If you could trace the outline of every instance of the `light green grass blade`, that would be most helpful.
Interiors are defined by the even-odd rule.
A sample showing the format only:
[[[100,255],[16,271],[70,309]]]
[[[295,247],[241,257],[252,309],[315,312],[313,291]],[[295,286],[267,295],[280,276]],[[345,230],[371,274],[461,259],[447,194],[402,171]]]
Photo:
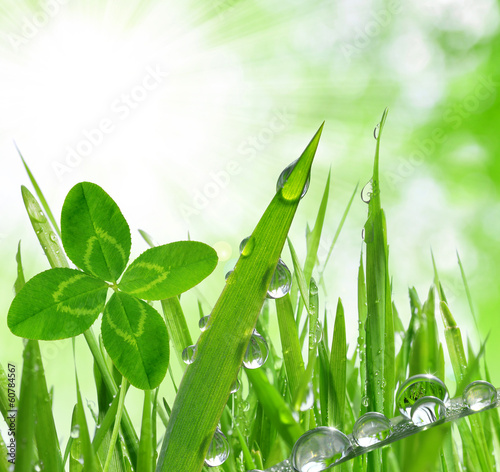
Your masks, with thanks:
[[[152,472],[153,468],[153,432],[152,427],[151,404],[151,390],[144,390],[144,402],[142,418],[142,422],[138,456],[137,469],[143,472]]]
[[[5,443],[2,436],[0,434],[0,455],[1,453],[0,460],[0,472],[8,472],[9,466],[12,464],[8,462],[9,454]]]
[[[309,306],[309,293],[307,287],[307,283],[297,255],[291,241],[288,237],[287,240],[291,255],[294,268],[294,273],[297,284],[304,306]],[[300,313],[296,314],[298,318],[297,325],[300,320]],[[295,300],[293,296],[291,296],[291,300]]]
[[[202,333],[197,344],[197,359],[186,370],[172,409],[172,414],[166,432],[156,472],[179,471],[197,472],[201,470],[212,437],[228,398],[231,387],[235,380],[260,311],[308,176],[321,134],[322,125],[303,153],[282,189],[277,192],[255,229],[211,314],[211,327]]]
[[[59,236],[61,236],[61,232],[56,221],[46,200],[41,189],[38,184],[35,178],[23,157],[16,143],[16,148],[22,161],[26,171],[32,184],[36,194],[44,209],[46,214],[48,217],[53,227]]]
[[[346,358],[347,354],[346,335],[346,329],[344,311],[341,300],[339,298],[337,306],[330,359],[331,381],[330,386],[331,388],[329,398],[330,411],[329,415],[333,422],[332,426],[344,431],[344,420],[346,397]]]
[[[360,254],[360,263],[358,271],[357,286],[358,310],[358,335],[357,346],[359,354],[360,366],[360,374],[361,396],[362,399],[361,406],[360,416],[366,412],[365,397],[367,400],[366,381],[366,326],[367,310],[365,277],[363,265],[363,253]]]
[[[168,299],[161,300],[161,304],[167,328],[171,342],[177,357],[180,364],[184,365],[182,358],[182,351],[188,346],[193,345],[193,343],[181,305],[178,297],[172,297]]]
[[[297,326],[295,322],[291,300],[289,294],[284,297],[276,300],[276,307],[283,357],[292,398],[296,393],[299,387],[300,380],[304,373],[304,362],[302,358],[301,349],[298,336]]]

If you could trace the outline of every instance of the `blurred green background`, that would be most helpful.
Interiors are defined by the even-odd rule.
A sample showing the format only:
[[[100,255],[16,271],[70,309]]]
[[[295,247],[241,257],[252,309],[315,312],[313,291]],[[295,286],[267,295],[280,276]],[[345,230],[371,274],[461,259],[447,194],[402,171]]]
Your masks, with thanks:
[[[193,334],[198,316],[195,300],[200,295],[208,312],[223,286],[225,272],[237,256],[239,241],[250,233],[275,192],[276,179],[283,168],[298,157],[320,124],[326,121],[309,189],[292,227],[291,237],[300,255],[304,255],[306,223],[312,226],[329,170],[332,174],[331,196],[320,257],[324,258],[348,199],[357,183],[362,187],[370,179],[375,142],[372,131],[386,106],[390,109],[381,147],[382,200],[387,217],[394,299],[405,324],[409,320],[408,287],[415,285],[423,299],[433,279],[430,251],[434,254],[454,316],[476,350],[488,334],[486,353],[494,384],[500,387],[500,370],[496,361],[500,335],[498,267],[500,263],[500,117],[498,97],[500,81],[500,5],[492,0],[378,1],[299,1],[229,0],[174,2],[158,1],[0,0],[0,157],[1,161],[0,212],[0,362],[21,364],[22,341],[9,333],[5,323],[16,273],[15,252],[20,239],[27,279],[48,267],[23,208],[19,185],[30,185],[15,148],[15,142],[30,165],[57,216],[68,191],[78,181],[92,181],[102,186],[116,201],[129,222],[133,236],[132,258],[147,248],[136,229],[145,229],[159,244],[189,237],[215,246],[221,259],[217,270],[186,303]],[[322,302],[331,318],[338,296],[345,305],[352,352],[357,330],[356,277],[367,206],[357,197],[330,262]],[[41,343],[49,377],[56,385],[56,396],[74,401],[71,342]],[[479,334],[470,315],[455,252],[462,258],[478,317]],[[85,348],[79,360],[86,375],[91,375]],[[282,257],[291,266],[287,248]]]

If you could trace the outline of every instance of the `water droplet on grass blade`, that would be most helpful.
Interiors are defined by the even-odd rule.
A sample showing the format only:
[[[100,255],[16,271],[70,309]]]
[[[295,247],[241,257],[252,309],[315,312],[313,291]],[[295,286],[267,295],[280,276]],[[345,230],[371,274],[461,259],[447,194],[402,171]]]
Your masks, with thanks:
[[[415,402],[411,409],[411,421],[417,426],[425,426],[439,421],[445,418],[446,412],[446,407],[444,403],[441,399],[431,396],[424,396]]]
[[[205,464],[210,467],[214,467],[222,465],[227,459],[229,455],[230,449],[229,443],[226,437],[218,427],[215,432],[208,450],[205,460]]]
[[[471,383],[464,389],[463,396],[464,403],[468,406],[468,408],[474,411],[479,411],[492,405],[497,402],[497,390],[492,384],[486,381],[479,380]]]
[[[299,407],[300,412],[301,411],[306,411],[312,408],[314,404],[314,399],[315,399],[313,386],[310,382],[306,395]]]
[[[182,355],[182,360],[188,365],[193,363],[195,359],[197,350],[197,346],[195,345],[190,345],[183,350]]]
[[[366,185],[365,185],[361,191],[361,198],[363,202],[368,203],[370,202],[372,194],[373,189],[372,186],[372,180],[369,180]]]
[[[392,425],[389,419],[383,414],[375,412],[369,412],[358,419],[354,425],[352,435],[357,444],[362,447],[369,447],[388,438],[393,433]]]
[[[350,446],[350,442],[346,435],[337,429],[325,427],[319,427],[305,433],[296,442],[292,451],[292,466],[299,472],[320,472],[325,470],[344,457],[348,453]]]
[[[240,253],[243,257],[247,257],[252,253],[255,243],[255,239],[251,236],[244,238],[241,242],[239,248]]]
[[[232,394],[237,392],[240,388],[241,387],[241,383],[239,379],[236,379],[231,388],[231,389],[230,393]]]
[[[290,290],[292,277],[290,271],[284,262],[280,259],[279,259],[267,292],[267,298],[275,299],[284,297]]]
[[[373,133],[374,139],[378,139],[378,137],[380,129],[380,123],[379,123],[374,127],[374,131]]]
[[[411,411],[414,404],[420,399],[424,397],[433,397],[439,399],[443,404],[447,402],[449,398],[447,387],[439,378],[429,374],[423,374],[410,377],[407,381],[400,386],[396,396],[396,404],[402,415],[411,420],[412,415]]]
[[[266,362],[268,355],[269,351],[268,346],[266,341],[258,332],[254,330],[249,342],[243,361],[244,366],[249,369],[255,369],[260,367]]]
[[[228,279],[234,271],[235,270],[232,270],[228,271],[225,275],[225,280],[227,281]]]
[[[205,316],[201,318],[200,319],[198,325],[200,330],[203,332],[204,331],[207,329],[208,321],[209,323],[210,316]]]
[[[44,470],[44,465],[42,461],[38,462],[34,465],[34,471],[37,472],[42,472],[40,471]]]
[[[297,159],[284,169],[280,175],[277,182],[276,191],[278,192],[283,189],[298,161]],[[310,173],[309,173],[304,187],[300,196],[301,199],[306,193],[309,187],[310,181]],[[298,196],[291,195],[291,192],[282,192],[283,197],[288,200],[296,200]]]
[[[79,425],[75,425],[72,429],[70,435],[71,437],[75,439],[79,437],[80,433],[80,429]]]

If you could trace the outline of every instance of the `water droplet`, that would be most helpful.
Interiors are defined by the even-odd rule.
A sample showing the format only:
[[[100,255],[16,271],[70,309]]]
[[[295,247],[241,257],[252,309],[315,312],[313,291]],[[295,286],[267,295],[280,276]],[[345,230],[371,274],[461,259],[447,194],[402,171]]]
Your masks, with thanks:
[[[200,319],[198,325],[200,330],[203,332],[204,331],[207,329],[208,321],[209,323],[210,316],[205,316],[201,318]]]
[[[447,387],[439,378],[429,374],[422,374],[411,377],[399,387],[396,397],[396,404],[402,415],[409,419],[411,419],[413,405],[420,399],[424,397],[433,397],[439,399],[442,403],[446,403],[449,398]]]
[[[358,419],[354,425],[352,435],[357,444],[362,447],[369,447],[388,438],[393,433],[392,425],[389,419],[383,414],[375,412],[369,412]]]
[[[40,228],[36,230],[36,234],[40,234],[44,231]]]
[[[280,175],[278,179],[276,189],[276,193],[283,189],[287,181],[295,167],[299,159],[297,159],[284,169]],[[301,199],[306,193],[309,187],[310,181],[310,172],[309,174],[304,187],[300,196]],[[291,198],[288,198],[289,193],[288,192],[282,196],[288,200],[294,200],[297,198],[294,198],[290,195]]]
[[[239,248],[240,254],[244,257],[248,257],[252,252],[255,245],[255,240],[256,239],[251,236],[244,238],[241,242]]]
[[[368,203],[370,202],[372,194],[373,189],[372,186],[372,181],[371,178],[363,188],[361,192],[361,198],[363,202]]]
[[[375,139],[378,139],[379,132],[380,130],[380,123],[378,123],[374,128],[374,130],[373,135]]]
[[[39,223],[45,223],[47,220],[42,210],[37,211],[33,208],[29,206],[28,207],[28,212],[30,217],[35,221]]]
[[[268,290],[267,294],[267,298],[275,299],[284,297],[290,290],[292,277],[290,271],[284,262],[280,258],[275,270],[270,284]]]
[[[72,429],[70,435],[71,437],[75,439],[79,437],[80,433],[80,429],[79,425],[75,425]]]
[[[232,270],[228,271],[225,275],[225,280],[227,281],[228,279],[234,271],[235,270]]]
[[[299,408],[300,411],[306,411],[312,408],[314,404],[314,399],[315,399],[313,386],[311,382],[309,386],[307,393],[301,404]]]
[[[241,407],[242,411],[247,412],[250,410],[250,406],[249,402],[245,401],[244,400],[241,404]]]
[[[195,359],[197,350],[197,346],[195,345],[190,345],[183,350],[182,355],[182,360],[188,365],[193,363]]]
[[[464,389],[463,395],[463,399],[468,408],[474,411],[478,411],[488,407],[496,403],[497,401],[497,390],[492,384],[486,381],[479,380],[471,383]]]
[[[368,396],[364,396],[362,399],[362,404],[364,407],[368,407],[370,403]]]
[[[307,432],[298,439],[292,451],[292,466],[299,472],[319,472],[325,470],[334,464],[339,460],[346,456],[350,447],[350,442],[346,435],[337,429],[325,427],[319,427]]]
[[[323,335],[323,329],[319,321],[317,321],[316,324],[314,331],[312,332],[312,336],[310,336],[310,348],[314,348],[321,340]]]
[[[34,470],[35,472],[39,472],[43,470],[44,470],[44,465],[42,461],[38,462],[34,465]]]
[[[412,422],[417,426],[423,426],[431,424],[444,419],[446,412],[446,407],[444,403],[441,399],[431,396],[424,396],[415,402],[412,407],[410,413]]]
[[[244,357],[243,364],[246,368],[251,369],[255,369],[260,367],[266,362],[268,355],[269,349],[266,341],[255,329],[252,335]]]
[[[205,460],[205,464],[210,467],[214,467],[222,465],[228,457],[230,452],[230,448],[229,443],[226,437],[218,427],[215,432],[207,453]]]
[[[239,379],[237,378],[233,384],[231,388],[230,394],[231,393],[232,394],[237,392],[240,388],[241,387],[241,383]]]
[[[55,233],[53,232],[52,231],[49,235],[50,240],[53,242],[57,242],[57,237]]]

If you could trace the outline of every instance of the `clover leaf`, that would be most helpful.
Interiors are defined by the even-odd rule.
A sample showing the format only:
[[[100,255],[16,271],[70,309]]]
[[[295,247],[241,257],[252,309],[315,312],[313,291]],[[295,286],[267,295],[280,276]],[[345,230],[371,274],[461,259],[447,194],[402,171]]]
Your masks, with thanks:
[[[160,314],[143,300],[158,300],[176,296],[196,285],[213,271],[217,264],[217,254],[210,246],[197,241],[180,241],[152,248],[144,252],[126,268],[130,256],[131,240],[129,227],[118,206],[102,188],[93,183],[83,182],[74,186],[69,192],[64,202],[61,215],[62,244],[70,260],[80,269],[54,268],[40,273],[27,282],[14,299],[10,307],[7,320],[10,330],[18,336],[30,339],[51,340],[73,337],[88,330],[100,313],[104,313],[101,328],[104,346],[117,369],[135,386],[142,389],[153,389],[160,384],[167,370],[169,359],[169,338],[166,326]],[[111,288],[114,292],[106,304],[107,291]]]

